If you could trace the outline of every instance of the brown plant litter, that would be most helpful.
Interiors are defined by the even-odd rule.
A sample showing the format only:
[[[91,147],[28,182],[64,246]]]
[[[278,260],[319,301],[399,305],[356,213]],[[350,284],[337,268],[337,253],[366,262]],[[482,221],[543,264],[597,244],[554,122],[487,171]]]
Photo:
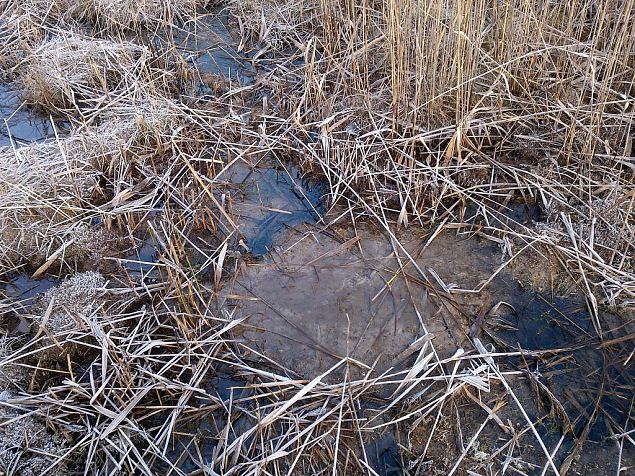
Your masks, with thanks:
[[[632,427],[634,315],[632,136],[635,10],[632,2],[602,0],[563,2],[424,0],[230,0],[225,3],[92,0],[70,3],[42,1],[8,3],[0,8],[0,59],[5,77],[24,86],[23,117],[55,116],[55,130],[42,142],[8,132],[0,156],[0,317],[8,322],[0,328],[0,472],[11,474],[275,475],[280,474],[379,475],[628,474],[635,461]]]
[[[88,98],[94,98],[110,93],[115,93],[116,89],[126,88],[126,82],[141,74],[150,54],[147,49],[129,42],[114,42],[103,40],[87,39],[71,35],[65,37],[55,38],[43,44],[33,52],[22,78],[24,84],[25,98],[33,104],[53,110],[60,109],[64,110],[76,108],[78,103]]]

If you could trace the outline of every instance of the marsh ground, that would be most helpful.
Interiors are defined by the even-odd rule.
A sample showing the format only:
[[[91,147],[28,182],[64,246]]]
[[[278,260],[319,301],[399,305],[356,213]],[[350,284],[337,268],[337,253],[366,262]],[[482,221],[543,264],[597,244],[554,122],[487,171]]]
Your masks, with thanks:
[[[166,2],[164,9],[129,4],[116,16],[106,1],[94,1],[83,13],[52,0],[45,11],[10,3],[1,14],[3,82],[0,88],[0,108],[5,119],[0,154],[0,225],[2,256],[1,470],[9,474],[76,473],[109,474],[628,474],[635,464],[632,434],[633,372],[632,190],[627,134],[593,158],[599,167],[581,170],[571,150],[555,151],[548,119],[561,127],[571,110],[545,112],[538,127],[528,123],[505,131],[510,119],[495,119],[499,143],[477,125],[486,92],[462,127],[438,126],[401,111],[402,56],[393,56],[392,96],[378,75],[387,62],[368,72],[368,56],[395,31],[388,30],[357,51],[333,51],[328,39],[349,27],[330,23],[335,3],[235,2],[204,7],[193,2]],[[631,116],[608,109],[605,123],[617,127]],[[458,6],[453,4],[437,20],[453,23]],[[613,86],[622,91],[621,75],[631,67],[620,63]],[[366,99],[359,94],[367,78],[375,80]],[[393,10],[368,8],[374,19]],[[577,122],[589,127],[581,105]],[[516,86],[529,96],[530,82]],[[500,114],[513,114],[507,102]]]

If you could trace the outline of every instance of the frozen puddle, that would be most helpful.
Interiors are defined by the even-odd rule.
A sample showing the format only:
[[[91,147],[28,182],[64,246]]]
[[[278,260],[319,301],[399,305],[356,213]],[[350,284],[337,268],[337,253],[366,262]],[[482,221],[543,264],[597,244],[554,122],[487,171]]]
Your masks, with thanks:
[[[390,239],[368,225],[357,226],[357,236],[336,226],[323,231],[318,225],[305,224],[304,231],[293,228],[278,235],[270,252],[257,261],[244,262],[234,277],[221,292],[222,305],[234,318],[243,320],[238,336],[251,358],[270,364],[275,370],[296,378],[311,379],[325,372],[343,357],[351,357],[351,370],[360,375],[377,376],[391,369],[399,370],[410,365],[423,342],[430,338],[440,358],[450,357],[460,347],[470,352],[474,347],[471,341],[477,334],[490,349],[500,352],[528,351],[524,357],[499,359],[506,369],[532,371],[561,401],[577,431],[581,430],[597,399],[602,401],[604,415],[599,415],[589,437],[597,441],[607,434],[612,419],[618,421],[629,413],[628,383],[633,377],[632,370],[623,366],[629,355],[628,345],[602,346],[595,338],[589,313],[576,290],[571,288],[566,297],[551,296],[521,286],[510,269],[501,270],[480,292],[445,292],[450,289],[476,289],[496,272],[502,264],[500,249],[491,242],[444,233],[429,243],[423,232],[413,229],[402,231],[398,239],[424,273],[424,279],[398,248],[399,260]],[[622,343],[627,330],[606,335],[604,339]],[[603,310],[600,316],[601,322],[615,320],[615,316]],[[552,351],[540,356],[532,351]]]
[[[186,55],[190,55],[200,72],[225,77],[233,80],[237,79],[246,84],[250,83],[255,73],[254,69],[244,56],[236,50],[237,41],[233,39],[226,26],[227,22],[227,13],[223,10],[202,16],[198,19],[195,30],[180,33],[175,40]]]
[[[290,373],[306,378],[321,374],[343,357],[349,357],[358,363],[357,367],[364,372],[374,366],[376,372],[383,372],[392,367],[398,367],[418,349],[407,350],[419,338],[432,333],[434,344],[441,355],[450,355],[461,345],[466,333],[460,331],[465,328],[421,280],[414,269],[402,255],[398,261],[389,239],[363,226],[358,229],[358,237],[337,237],[329,233],[290,233],[280,239],[272,252],[260,262],[245,264],[234,279],[224,288],[223,295],[236,318],[244,318],[242,337],[246,346],[276,362]],[[465,256],[472,252],[473,242],[452,237],[436,241],[422,251],[425,242],[410,231],[410,241],[403,242],[423,268],[432,267],[442,276],[462,280],[465,285],[473,285],[475,271],[484,276],[496,263],[466,261]]]

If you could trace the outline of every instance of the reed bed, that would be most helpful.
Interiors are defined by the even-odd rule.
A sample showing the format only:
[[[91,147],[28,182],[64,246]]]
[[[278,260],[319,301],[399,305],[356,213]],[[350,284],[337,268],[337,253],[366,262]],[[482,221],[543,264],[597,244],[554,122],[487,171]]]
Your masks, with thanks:
[[[528,246],[549,248],[585,287],[591,310],[602,304],[631,305],[635,296],[631,258],[633,245],[630,131],[633,21],[629,4],[619,11],[611,2],[524,2],[392,1],[250,2],[236,0],[228,5],[244,37],[241,46],[269,59],[262,80],[197,100],[181,87],[171,87],[170,60],[151,64],[149,49],[115,39],[90,39],[74,34],[54,38],[20,59],[23,83],[33,85],[32,102],[72,119],[71,133],[54,141],[0,149],[0,275],[28,269],[30,275],[65,278],[29,305],[7,298],[0,300],[1,315],[17,314],[31,325],[27,333],[4,336],[0,361],[0,470],[9,474],[268,474],[374,474],[370,444],[387,431],[406,436],[399,443],[400,466],[414,474],[459,474],[535,470],[544,474],[567,474],[572,463],[557,464],[554,458],[570,429],[554,394],[541,395],[562,422],[563,438],[555,449],[544,440],[527,401],[521,399],[517,377],[540,383],[538,372],[504,371],[506,358],[541,358],[527,351],[497,352],[472,332],[453,355],[441,356],[427,330],[402,354],[404,365],[383,374],[346,356],[312,380],[295,374],[240,339],[240,322],[229,307],[217,307],[218,289],[244,264],[240,230],[232,220],[232,189],[224,172],[246,157],[284,156],[296,158],[306,170],[318,171],[329,182],[330,201],[340,217],[369,218],[382,225],[403,265],[394,275],[426,283],[449,307],[459,309],[456,289],[435,282],[429,270],[421,270],[395,237],[395,226],[460,227],[498,243],[507,259]],[[193,21],[199,2],[119,2],[94,0],[83,19],[94,22],[100,35],[175,27]],[[626,367],[633,356],[621,348],[629,336],[603,342],[607,324],[596,315],[594,346],[621,349],[616,355]],[[519,201],[537,204],[541,219],[521,225],[506,214]],[[612,421],[610,430],[621,451],[632,444],[628,422]],[[149,263],[128,254],[151,242],[156,249]],[[430,449],[459,448],[444,467]],[[496,449],[478,446],[490,426],[496,428]],[[582,451],[589,424],[574,437],[573,457]],[[451,433],[447,421],[455,421],[460,444],[438,442]],[[469,422],[458,417],[467,400],[474,414]],[[567,360],[566,349],[552,349],[549,358]],[[503,406],[515,409],[508,422],[499,417]],[[139,263],[151,270],[131,271]],[[7,430],[17,423],[20,436]]]
[[[267,117],[267,134],[262,134],[261,145],[297,153],[305,169],[327,177],[332,201],[355,217],[367,217],[381,224],[390,236],[395,228],[414,226],[431,227],[434,237],[444,229],[462,229],[500,245],[504,266],[528,251],[548,258],[585,293],[596,341],[605,339],[606,333],[631,328],[634,298],[633,237],[632,131],[633,13],[630,5],[602,2],[549,3],[495,2],[357,2],[321,1],[313,30],[304,42],[273,57],[278,62],[267,77],[280,112],[278,122]],[[252,17],[252,26],[244,41],[255,51],[261,51],[262,43],[254,32],[263,31],[276,20]],[[298,7],[297,3],[262,1],[251,8],[275,13]],[[622,309],[625,320],[618,324],[604,319],[606,309]],[[620,371],[630,372],[632,353],[621,347]],[[568,473],[573,455],[559,468],[543,468],[543,473]],[[527,219],[515,214],[525,203],[538,211]],[[454,295],[482,291],[488,282],[474,289],[449,291]],[[309,12],[313,2],[302,3]],[[278,22],[289,21],[281,13]],[[237,16],[241,2],[235,2]]]
[[[293,51],[279,57],[278,70],[272,73],[283,110],[294,118],[293,129],[280,133],[304,138],[304,166],[327,175],[336,201],[356,206],[388,225],[462,223],[497,241],[512,257],[517,249],[538,243],[554,248],[570,268],[580,270],[579,279],[592,281],[601,302],[633,303],[632,234],[632,84],[635,16],[630,6],[609,2],[539,3],[430,1],[360,2],[321,1],[315,33]],[[517,228],[506,226],[505,212],[521,201],[538,206],[542,215],[534,227]],[[281,22],[285,6],[266,1],[255,4],[279,13]],[[303,8],[311,9],[312,2],[303,2]],[[260,20],[260,29],[266,29],[265,19]],[[608,213],[597,214],[598,205]],[[604,238],[596,239],[595,227]],[[289,9],[298,2],[286,2]]]
[[[260,1],[256,0],[237,0],[229,3],[228,10],[238,23],[242,41],[240,46],[257,45],[260,49],[256,57],[266,54],[282,54],[286,48],[304,45],[313,34],[319,21],[319,5],[315,2]]]

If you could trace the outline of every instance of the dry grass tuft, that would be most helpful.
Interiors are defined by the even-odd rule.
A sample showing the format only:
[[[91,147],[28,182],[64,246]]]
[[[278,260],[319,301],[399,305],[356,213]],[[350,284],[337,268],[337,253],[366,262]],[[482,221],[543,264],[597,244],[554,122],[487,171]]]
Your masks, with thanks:
[[[290,2],[282,0],[232,0],[228,6],[230,12],[238,22],[240,31],[244,42],[255,45],[260,49],[258,56],[266,53],[280,53],[286,48],[305,44],[309,37],[313,35],[319,23],[318,10],[318,3],[314,1],[304,1]]]
[[[145,98],[137,102],[123,104],[102,115],[102,125],[80,128],[64,139],[15,148],[7,147],[0,149],[0,254],[3,263],[10,269],[25,264],[36,266],[60,260],[73,263],[99,255],[105,247],[108,234],[93,225],[95,218],[103,219],[118,210],[124,213],[128,211],[125,202],[135,195],[127,190],[134,185],[133,172],[144,171],[148,176],[152,175],[149,161],[173,154],[171,142],[176,131],[183,128],[183,121],[178,116],[176,106],[166,100]],[[192,135],[182,139],[191,143]]]
[[[32,414],[23,412],[13,401],[17,396],[15,389],[25,385],[29,378],[29,372],[23,367],[16,365],[0,365],[0,471],[4,474],[18,474],[26,476],[37,476],[43,474],[51,465],[54,461],[68,451],[67,441],[61,435],[53,433],[48,430],[44,420]],[[8,356],[7,344],[3,338],[0,355],[0,361],[4,361]],[[66,465],[62,464],[49,474],[67,474]]]
[[[165,1],[157,0],[87,0],[86,9],[97,25],[108,30],[134,30],[142,28],[163,28],[181,24],[193,18],[196,14],[199,7],[206,5],[210,1],[204,0],[169,0]]]
[[[81,16],[80,11],[80,2],[65,0],[6,0],[0,7],[0,66],[2,66],[0,77],[4,77],[7,73],[11,73],[16,67],[22,64],[45,39],[51,30],[59,30],[60,26],[76,25]]]
[[[28,14],[15,14],[8,11],[4,13],[0,12],[0,65],[2,73],[0,73],[0,79],[7,79],[6,77],[14,68],[25,60],[39,44],[44,39],[44,34],[42,30],[38,25],[35,18]]]
[[[42,420],[28,414],[23,414],[11,409],[3,412],[3,420],[0,424],[0,470],[5,474],[19,474],[23,476],[39,476],[43,474],[60,475],[68,474],[68,469],[64,463],[56,465],[52,471],[46,471],[69,450],[68,445],[62,436],[49,431]],[[6,402],[0,399],[0,405],[4,406]]]
[[[43,21],[47,21],[51,20],[57,22],[62,22],[73,19],[78,15],[82,8],[82,3],[74,0],[23,0],[18,1],[12,0],[8,0],[9,6],[12,2],[14,7],[8,6],[14,10],[38,16]]]
[[[40,362],[56,361],[65,359],[67,354],[78,350],[78,344],[67,345],[68,335],[88,326],[91,318],[103,306],[106,280],[98,273],[90,271],[76,274],[69,278],[59,285],[49,290],[43,295],[39,304],[34,310],[35,315],[33,319],[36,338],[42,336],[38,341],[38,349],[37,356]]]
[[[131,82],[137,81],[149,57],[149,49],[129,42],[116,42],[105,40],[88,39],[73,35],[69,35],[47,41],[34,51],[22,75],[25,98],[34,105],[52,110],[78,110],[81,103],[90,100],[104,101],[107,96],[128,88]]]
[[[99,172],[91,164],[92,149],[85,148],[76,138],[55,143],[38,144],[17,149],[6,148],[0,151],[0,174],[2,181],[0,196],[0,234],[2,238],[2,260],[10,268],[23,263],[38,263],[57,253],[68,258],[88,257],[96,248],[81,249],[76,245],[93,242],[98,247],[103,240],[96,240],[81,218],[85,208],[91,209],[87,199],[100,193]]]

